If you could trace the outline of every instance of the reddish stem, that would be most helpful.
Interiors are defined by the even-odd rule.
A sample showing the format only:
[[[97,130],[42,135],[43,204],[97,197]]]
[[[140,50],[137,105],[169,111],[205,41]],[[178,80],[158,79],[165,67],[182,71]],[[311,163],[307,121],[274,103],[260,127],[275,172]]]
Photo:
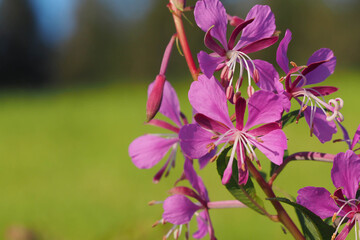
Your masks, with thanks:
[[[331,154],[322,153],[316,152],[299,152],[291,155],[287,157],[284,161],[274,172],[268,182],[269,185],[272,186],[274,181],[280,173],[290,161],[297,160],[308,160],[326,162],[333,162],[335,155]]]
[[[197,80],[199,72],[198,68],[197,68],[193,58],[192,55],[187,39],[185,32],[183,23],[181,15],[183,13],[178,9],[176,7],[170,0],[168,6],[170,10],[172,13],[179,41],[189,69],[193,79],[195,81]]]
[[[275,201],[277,200],[272,200],[271,202],[278,214],[278,218],[281,223],[286,227],[296,240],[305,240],[304,236],[302,234],[289,216],[286,211],[280,203],[281,202]],[[273,191],[271,187],[265,180],[252,163],[249,158],[246,158],[246,162],[249,170],[252,175],[258,183],[268,198],[276,198],[276,196]]]

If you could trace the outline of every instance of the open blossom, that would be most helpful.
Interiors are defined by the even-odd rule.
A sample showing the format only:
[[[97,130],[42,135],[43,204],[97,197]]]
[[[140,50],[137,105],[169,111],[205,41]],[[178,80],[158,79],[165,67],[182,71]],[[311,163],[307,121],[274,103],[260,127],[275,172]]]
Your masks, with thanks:
[[[343,117],[339,110],[343,107],[343,100],[339,98],[329,100],[327,104],[323,97],[337,91],[337,88],[330,86],[307,86],[322,82],[335,71],[336,58],[330,49],[324,48],[318,50],[312,54],[307,63],[307,66],[298,66],[292,62],[293,68],[289,69],[289,61],[287,55],[288,44],[291,40],[291,33],[288,29],[278,47],[276,61],[286,74],[285,81],[285,89],[290,98],[295,98],[300,104],[299,116],[303,112],[306,120],[312,133],[323,143],[331,140],[333,134],[337,132],[336,125],[333,120],[343,121]],[[296,77],[294,81],[291,80],[291,77]]]
[[[278,36],[273,36],[276,29],[274,16],[269,6],[261,5],[255,5],[249,12],[244,20],[237,18],[237,25],[227,42],[227,30],[228,16],[224,7],[219,0],[199,0],[196,4],[194,12],[195,20],[197,24],[202,30],[206,32],[204,43],[213,53],[209,54],[203,51],[198,54],[198,59],[201,70],[209,79],[212,76],[215,70],[223,69],[222,74],[223,86],[226,87],[228,92],[233,92],[232,83],[235,70],[237,63],[239,66],[239,77],[236,85],[237,91],[241,83],[244,69],[248,70],[248,83],[250,88],[251,84],[250,75],[253,74],[255,82],[257,81],[256,69],[252,60],[247,54],[261,50],[270,46],[278,40]],[[236,39],[242,30],[242,34],[238,42]],[[252,66],[252,73],[249,73]],[[219,40],[219,43],[214,40]]]
[[[331,176],[334,186],[337,188],[332,196],[329,191],[324,188],[318,187],[306,187],[299,190],[298,193],[297,202],[312,211],[323,219],[330,217],[333,217],[333,222],[338,217],[340,217],[340,221],[333,235],[332,239],[340,240],[344,240],[355,224],[355,230],[358,223],[360,228],[360,199],[356,195],[359,189],[360,175],[360,157],[350,150],[348,150],[344,153],[340,153],[335,156],[331,172]],[[341,224],[345,222],[346,220],[347,222],[340,233]],[[359,235],[359,232],[354,233]]]
[[[159,112],[166,116],[176,124],[174,125],[162,120],[154,119],[148,122],[148,124],[157,126],[171,131],[174,134],[146,134],[135,139],[129,146],[129,154],[136,167],[143,169],[153,168],[166,154],[170,149],[170,154],[164,165],[154,177],[154,182],[158,182],[161,178],[167,169],[167,175],[174,163],[179,142],[178,134],[182,125],[180,107],[178,99],[175,91],[169,82],[165,81],[162,100]],[[148,89],[149,95],[153,87],[154,83],[150,84]]]
[[[273,162],[278,165],[282,164],[284,151],[287,147],[286,137],[280,126],[277,122],[281,117],[283,109],[281,99],[275,94],[271,92],[261,90],[256,92],[249,98],[248,103],[243,97],[238,97],[235,103],[236,121],[236,126],[234,126],[229,116],[226,97],[223,89],[217,80],[213,77],[209,79],[204,75],[200,75],[198,81],[192,83],[189,93],[189,99],[191,104],[197,113],[194,118],[197,124],[190,124],[182,127],[179,134],[181,140],[180,144],[184,153],[191,158],[196,159],[206,155],[218,145],[223,144],[222,148],[218,151],[215,157],[219,155],[229,143],[233,145],[229,162],[223,176],[222,183],[227,184],[232,174],[232,165],[236,153],[238,157],[239,180],[239,184],[246,184],[248,177],[248,173],[245,161],[246,153],[250,158],[258,160],[253,148],[256,147],[268,157]],[[245,111],[248,106],[248,119],[244,126],[244,121]]]
[[[215,240],[214,231],[211,222],[208,210],[209,210],[207,205],[209,201],[208,193],[202,180],[196,173],[190,160],[186,158],[184,166],[184,171],[186,178],[190,183],[193,189],[181,186],[175,187],[169,191],[174,194],[166,199],[163,203],[164,212],[163,213],[163,218],[158,222],[168,222],[174,224],[174,225],[164,237],[166,239],[173,233],[176,240],[180,236],[184,225],[189,225],[189,223],[195,214],[198,225],[198,230],[193,234],[193,238],[200,239],[209,234],[211,240]],[[196,202],[191,201],[190,199],[196,200]]]

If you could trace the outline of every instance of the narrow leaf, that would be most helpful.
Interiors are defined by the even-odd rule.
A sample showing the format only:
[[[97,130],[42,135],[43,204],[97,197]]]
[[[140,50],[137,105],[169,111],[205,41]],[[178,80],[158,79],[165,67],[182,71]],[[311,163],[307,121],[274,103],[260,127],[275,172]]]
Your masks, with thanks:
[[[262,200],[256,195],[256,191],[250,177],[249,178],[246,185],[238,185],[238,173],[237,164],[235,160],[233,163],[233,170],[231,178],[229,182],[225,185],[228,191],[238,200],[252,209],[261,214],[264,214],[264,204]],[[221,153],[217,160],[217,169],[221,179],[228,163],[229,159],[227,156],[228,151],[231,149],[231,145]]]
[[[294,207],[299,219],[301,225],[303,230],[303,233],[306,239],[311,240],[326,240],[331,239],[332,236],[335,231],[335,228],[327,224],[318,216],[314,213],[303,206],[300,205],[285,198],[271,198],[267,200],[275,201],[274,200],[285,203],[289,205]]]

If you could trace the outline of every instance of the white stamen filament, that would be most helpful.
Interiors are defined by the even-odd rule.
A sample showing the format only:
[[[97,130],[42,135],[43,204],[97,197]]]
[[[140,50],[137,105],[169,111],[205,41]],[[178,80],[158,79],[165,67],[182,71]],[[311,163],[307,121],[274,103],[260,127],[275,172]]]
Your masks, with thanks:
[[[169,160],[170,160],[168,168],[165,174],[165,176],[168,176],[171,169],[172,168],[176,167],[175,166],[176,154],[178,146],[178,142],[176,143],[172,146],[171,154],[170,152]]]
[[[322,111],[326,116],[326,120],[328,121],[332,121],[336,119],[339,121],[343,121],[344,119],[343,115],[339,112],[342,108],[344,103],[342,99],[340,98],[332,99],[327,103],[319,98],[309,91],[305,89],[302,89],[292,94],[294,97],[298,97],[302,96],[303,98],[299,112],[299,114],[304,110],[303,108],[310,103],[311,110],[310,117],[310,121],[309,125],[312,126],[314,120],[317,107],[322,110]],[[328,116],[328,114],[325,110],[324,107],[332,112],[332,116]]]
[[[176,228],[178,225],[173,225],[173,227],[169,230],[165,236],[165,239],[168,239],[171,234]]]
[[[244,143],[244,145],[248,153],[248,154],[252,154],[254,157],[257,162],[258,160],[258,159],[254,150],[252,147],[252,146],[250,142],[245,135],[242,136]],[[250,148],[250,152],[249,150]]]
[[[250,69],[249,65],[247,61],[249,61],[252,65],[254,72],[256,68],[256,67],[253,61],[249,56],[242,52],[238,51],[231,50],[227,52],[227,55],[229,59],[226,64],[230,71],[232,72],[230,81],[229,82],[229,86],[231,86],[233,82],[234,74],[236,66],[237,60],[239,63],[239,77],[236,83],[236,92],[238,92],[241,84],[240,84],[243,74],[244,64],[248,74],[248,85],[250,88],[251,84],[251,78]]]
[[[343,216],[337,227],[335,233],[334,231],[333,236],[336,236],[337,232],[338,232],[341,225],[347,217],[349,214],[357,212],[353,210],[354,211],[350,211]],[[352,222],[354,219],[354,218],[350,221]]]
[[[355,202],[360,203],[360,200],[358,199],[350,199],[346,201],[341,199],[337,199],[337,201],[345,203],[341,206],[341,207],[337,213],[337,215],[339,214],[344,207],[345,206],[348,204],[349,204],[355,207],[358,212],[358,208],[356,204],[355,204],[351,202]]]

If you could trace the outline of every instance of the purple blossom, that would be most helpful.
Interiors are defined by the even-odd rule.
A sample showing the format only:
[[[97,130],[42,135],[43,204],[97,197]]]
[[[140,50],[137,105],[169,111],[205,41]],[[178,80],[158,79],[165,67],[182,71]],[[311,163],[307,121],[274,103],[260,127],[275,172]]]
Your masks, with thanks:
[[[248,173],[245,161],[246,154],[258,161],[253,147],[257,148],[269,158],[273,162],[278,165],[282,164],[284,151],[287,147],[286,137],[281,128],[280,124],[276,122],[280,119],[283,109],[280,97],[271,92],[261,90],[256,92],[249,98],[248,102],[240,96],[235,103],[236,121],[236,128],[233,124],[229,116],[225,92],[217,80],[213,77],[209,79],[204,75],[200,75],[198,81],[192,83],[189,93],[189,99],[191,104],[197,113],[195,117],[196,124],[191,124],[183,126],[179,133],[181,147],[184,153],[191,158],[196,159],[206,155],[218,145],[223,144],[222,148],[216,153],[215,158],[224,150],[228,143],[233,145],[229,162],[223,176],[222,183],[225,184],[229,181],[232,174],[232,165],[236,153],[238,157],[239,179],[239,184],[246,184],[248,177]],[[246,124],[244,125],[245,110],[248,105],[248,118]]]
[[[174,235],[177,236],[181,235],[182,225],[188,225],[194,215],[196,215],[198,226],[198,230],[193,235],[194,238],[199,239],[203,238],[208,234],[210,235],[210,239],[215,240],[214,232],[209,215],[207,203],[209,202],[208,193],[202,180],[196,173],[190,159],[185,159],[184,170],[186,178],[190,183],[193,189],[181,186],[172,188],[169,193],[175,194],[166,199],[163,203],[163,207],[164,209],[162,222],[168,222],[174,224],[170,231],[166,234],[165,239],[167,239],[172,232],[176,231]],[[196,200],[198,202],[192,202],[189,198]]]
[[[280,43],[277,51],[277,55],[276,59],[278,64],[286,74],[285,81],[285,89],[290,99],[295,98],[300,105],[299,116],[303,111],[306,120],[310,128],[311,134],[314,133],[317,138],[323,143],[331,140],[333,134],[337,132],[336,125],[333,120],[343,121],[343,117],[339,110],[343,107],[343,100],[339,98],[329,100],[327,103],[323,97],[337,91],[337,87],[327,86],[318,86],[306,87],[308,86],[322,82],[335,71],[336,58],[330,49],[324,48],[318,50],[312,54],[307,63],[307,66],[298,66],[292,62],[293,68],[289,69],[289,61],[287,55],[288,44],[290,43],[292,35],[289,29],[287,30],[284,37]],[[295,81],[291,81],[291,77],[295,77]]]
[[[169,82],[165,80],[163,95],[161,105],[159,111],[161,113],[167,117],[175,123],[175,126],[163,120],[154,119],[148,122],[148,124],[157,126],[171,131],[173,134],[146,134],[135,139],[130,145],[128,150],[131,158],[135,166],[141,169],[146,169],[151,168],[157,164],[166,154],[170,149],[170,153],[168,158],[164,165],[154,177],[154,182],[158,182],[167,169],[166,176],[169,172],[173,165],[174,167],[176,154],[179,142],[178,134],[182,125],[180,107],[178,99],[175,91]],[[149,96],[152,90],[154,83],[149,85],[148,92]]]
[[[329,191],[324,188],[318,187],[306,187],[299,190],[298,193],[297,202],[315,213],[324,219],[329,217],[333,217],[333,222],[339,215],[340,221],[333,235],[332,239],[341,240],[345,239],[347,235],[356,223],[360,225],[360,199],[356,195],[359,189],[360,175],[360,157],[350,150],[348,150],[344,153],[340,153],[335,156],[331,172],[331,176],[334,186],[337,188],[332,196]],[[339,234],[337,234],[340,230],[340,225],[347,220],[347,223]]]
[[[195,20],[197,24],[202,30],[206,32],[204,43],[213,53],[209,54],[203,51],[198,54],[198,59],[201,71],[209,78],[212,76],[215,70],[223,69],[222,74],[223,86],[226,87],[228,92],[233,92],[232,83],[236,65],[239,64],[240,72],[236,87],[237,92],[241,83],[244,67],[249,73],[251,65],[253,68],[252,73],[256,82],[257,71],[253,62],[247,54],[261,50],[270,46],[278,40],[278,37],[273,35],[276,29],[275,22],[275,18],[269,6],[261,5],[255,5],[249,12],[244,20],[227,15],[225,8],[219,0],[201,0],[196,3],[194,12]],[[227,35],[226,37],[228,18],[230,22],[237,25],[227,42]],[[248,78],[249,88],[251,85],[250,72]],[[242,33],[240,38],[236,43],[236,39],[241,31]],[[219,43],[214,40],[217,39]]]

